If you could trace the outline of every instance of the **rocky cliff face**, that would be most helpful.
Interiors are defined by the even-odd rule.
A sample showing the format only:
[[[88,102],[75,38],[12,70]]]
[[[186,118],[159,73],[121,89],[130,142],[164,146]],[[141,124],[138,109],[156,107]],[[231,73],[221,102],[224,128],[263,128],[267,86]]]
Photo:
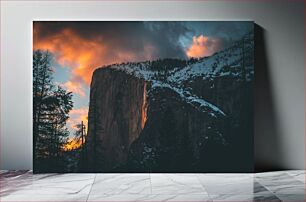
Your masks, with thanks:
[[[86,144],[90,161],[88,165],[96,171],[143,172],[253,172],[253,88],[254,75],[253,62],[253,35],[250,34],[230,47],[212,56],[196,60],[182,61],[173,59],[148,62],[113,65],[96,70],[92,78],[89,115],[89,129]]]
[[[204,161],[206,166],[209,161],[205,161],[204,152],[207,151],[208,146],[218,148],[226,147],[226,139],[220,134],[224,134],[225,126],[225,117],[221,115],[218,118],[211,116],[212,111],[205,113],[206,109],[201,109],[185,102],[181,98],[177,93],[169,89],[159,87],[152,90],[149,95],[148,119],[143,130],[138,138],[133,143],[129,152],[129,157],[127,169],[134,172],[192,172],[201,171],[201,165]],[[216,151],[213,157],[217,157]]]
[[[127,155],[131,144],[140,134],[146,120],[146,110],[147,106],[146,95],[146,80],[132,76],[114,69],[103,68],[96,71],[93,76],[91,84],[89,114],[89,120],[87,141],[86,145],[87,145],[89,163],[94,170],[98,170],[109,171],[126,163],[127,159]]]

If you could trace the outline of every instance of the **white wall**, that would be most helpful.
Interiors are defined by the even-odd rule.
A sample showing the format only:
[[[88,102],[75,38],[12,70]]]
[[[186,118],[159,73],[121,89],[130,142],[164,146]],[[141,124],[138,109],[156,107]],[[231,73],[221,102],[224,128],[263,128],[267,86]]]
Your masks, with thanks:
[[[290,169],[305,169],[305,87],[304,83],[305,75],[305,37],[304,5],[303,1],[249,1],[225,0],[223,1],[168,1],[112,1],[90,1],[63,2],[47,1],[43,2],[19,1],[1,1],[1,146],[1,169],[32,169],[32,91],[31,82],[32,72],[31,64],[32,52],[32,20],[167,20],[253,20],[263,28],[266,61],[258,63],[255,70],[257,86],[256,94],[255,139],[255,153],[256,161],[266,165]]]

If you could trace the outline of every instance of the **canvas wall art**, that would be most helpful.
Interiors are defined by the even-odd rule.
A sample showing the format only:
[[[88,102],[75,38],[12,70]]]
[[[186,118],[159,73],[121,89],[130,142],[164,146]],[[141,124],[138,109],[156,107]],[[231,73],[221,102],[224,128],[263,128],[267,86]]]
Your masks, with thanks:
[[[253,98],[254,72],[254,24],[250,21],[112,21],[33,21],[33,139],[34,173],[65,172],[174,172],[178,173],[193,172],[253,172]]]

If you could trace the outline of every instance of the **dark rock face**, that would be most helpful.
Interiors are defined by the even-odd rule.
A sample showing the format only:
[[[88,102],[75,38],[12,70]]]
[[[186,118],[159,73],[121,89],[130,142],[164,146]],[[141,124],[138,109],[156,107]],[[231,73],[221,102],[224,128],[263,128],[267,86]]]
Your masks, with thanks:
[[[203,92],[207,93],[211,92],[210,98],[213,103],[218,103],[218,107],[225,109],[226,116],[211,117],[210,112],[204,112],[199,110],[193,106],[182,101],[181,97],[176,93],[168,89],[159,88],[150,92],[148,104],[148,119],[145,126],[138,139],[133,143],[129,152],[128,166],[127,170],[131,172],[227,172],[251,172],[253,169],[253,147],[249,147],[253,142],[252,138],[247,134],[252,134],[252,127],[253,119],[248,115],[252,113],[252,82],[246,83],[241,83],[228,79],[213,81],[218,83],[219,88],[215,88],[215,93],[203,87]],[[224,97],[217,97],[221,90]],[[241,92],[247,87],[248,92]],[[204,98],[208,94],[202,94]]]
[[[103,68],[98,70],[94,73],[91,85],[90,99],[88,135],[86,141],[87,154],[89,162],[87,162],[89,169],[93,169],[93,171],[110,171],[125,164],[127,160],[128,151],[131,144],[134,140],[138,138],[144,124],[146,105],[146,82],[142,79],[136,78],[125,73],[111,69]]]
[[[158,88],[151,92],[148,108],[148,119],[144,128],[138,139],[132,144],[129,155],[128,170],[138,172],[142,171],[155,172],[193,172],[201,170],[200,165],[202,164],[203,156],[202,151],[206,149],[206,144],[210,142],[215,146],[224,146],[224,140],[222,136],[216,135],[222,127],[216,128],[224,123],[224,119],[220,119],[212,118],[208,113],[204,113],[198,110],[194,107],[182,101],[178,94],[168,89]]]

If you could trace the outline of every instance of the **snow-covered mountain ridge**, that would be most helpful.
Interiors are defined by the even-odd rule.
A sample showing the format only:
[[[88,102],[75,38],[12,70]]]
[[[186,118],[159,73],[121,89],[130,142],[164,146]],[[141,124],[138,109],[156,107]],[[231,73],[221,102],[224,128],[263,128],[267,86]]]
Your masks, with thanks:
[[[226,116],[226,113],[216,105],[207,101],[199,96],[191,92],[190,85],[187,84],[194,83],[196,79],[207,80],[211,80],[222,77],[229,77],[234,78],[238,81],[243,80],[249,81],[253,79],[254,75],[253,60],[253,50],[254,46],[253,39],[253,34],[248,34],[238,41],[232,44],[233,45],[209,57],[205,57],[196,59],[193,58],[189,60],[185,61],[186,66],[182,67],[162,68],[162,70],[152,68],[152,62],[150,61],[134,63],[126,63],[110,65],[109,68],[125,72],[130,75],[152,82],[152,90],[155,88],[168,88],[178,93],[183,100],[195,107],[208,109],[206,108],[210,108],[210,114],[215,117],[219,115]]]

